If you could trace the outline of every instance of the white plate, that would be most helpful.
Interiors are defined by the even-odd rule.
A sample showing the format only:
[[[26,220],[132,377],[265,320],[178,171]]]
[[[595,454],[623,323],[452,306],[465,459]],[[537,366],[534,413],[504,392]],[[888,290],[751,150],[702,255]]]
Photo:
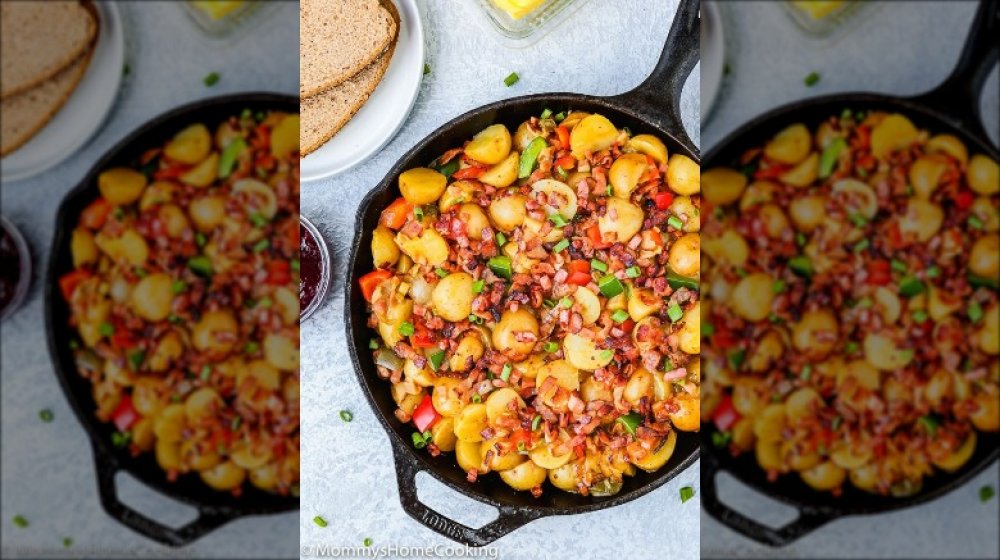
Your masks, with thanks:
[[[324,145],[300,161],[300,177],[303,182],[317,181],[343,172],[363,162],[388,143],[401,127],[410,112],[418,94],[423,74],[425,50],[421,19],[415,0],[393,0],[400,14],[400,30],[394,53],[383,79],[373,92],[366,103],[343,129]]]
[[[85,74],[68,100],[51,121],[28,142],[1,160],[0,177],[5,182],[23,179],[40,173],[60,163],[79,149],[95,132],[102,124],[117,95],[122,77],[124,61],[124,35],[118,6],[110,2],[95,2],[100,22],[100,31],[95,49]]]
[[[701,24],[700,43],[701,69],[701,96],[700,100],[702,120],[707,120],[718,95],[723,77],[725,62],[725,53],[722,17],[716,2],[701,2]]]

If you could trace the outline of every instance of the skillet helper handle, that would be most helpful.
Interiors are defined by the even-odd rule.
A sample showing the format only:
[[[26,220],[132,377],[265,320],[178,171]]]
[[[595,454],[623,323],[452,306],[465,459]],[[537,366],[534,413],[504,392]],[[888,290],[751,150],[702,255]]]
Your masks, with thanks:
[[[177,528],[171,528],[129,507],[118,498],[115,477],[120,470],[115,460],[100,449],[95,448],[95,458],[98,474],[97,479],[101,503],[106,512],[112,517],[131,529],[149,538],[168,546],[179,547],[188,544],[231,520],[227,517],[199,508],[199,516],[184,526]]]
[[[675,14],[661,55],[652,73],[635,89],[617,96],[620,101],[628,107],[638,112],[646,120],[671,131],[676,125],[680,130],[673,131],[680,142],[693,154],[698,154],[698,150],[693,143],[681,124],[680,98],[686,80],[698,62],[700,50],[700,0],[681,0]]]
[[[401,504],[405,512],[424,526],[448,538],[467,546],[478,547],[487,545],[513,531],[540,517],[540,514],[508,506],[499,506],[499,518],[477,529],[472,528],[444,516],[425,505],[418,499],[415,478],[417,473],[421,470],[414,460],[393,448]]]
[[[702,470],[702,504],[709,514],[723,524],[745,536],[763,544],[777,547],[784,546],[815,530],[830,521],[831,517],[802,510],[798,511],[799,515],[796,519],[782,527],[775,528],[762,524],[731,508],[719,500],[717,491],[716,480],[719,471],[714,460],[703,461]]]
[[[958,61],[954,69],[945,81],[935,89],[918,97],[957,119],[962,127],[971,133],[984,132],[979,100],[981,91],[992,69],[1000,57],[1000,44],[996,41],[1000,33],[1000,3],[993,0],[982,0],[973,19],[970,31]],[[979,136],[988,136],[985,134],[973,134]]]

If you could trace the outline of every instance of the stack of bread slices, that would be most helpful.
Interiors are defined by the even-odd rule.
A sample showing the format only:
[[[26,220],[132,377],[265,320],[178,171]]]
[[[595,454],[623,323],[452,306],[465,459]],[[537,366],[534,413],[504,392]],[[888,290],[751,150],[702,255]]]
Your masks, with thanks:
[[[399,29],[399,14],[391,0],[300,0],[300,108],[302,116],[300,134],[301,154],[305,156],[319,148],[343,128],[364,104],[382,79],[389,64],[395,48]]]
[[[74,0],[37,1],[33,0],[3,0],[0,4],[0,115],[0,156],[5,156],[23,145],[42,129],[67,101],[85,73],[95,46],[98,33],[99,21],[93,3]]]

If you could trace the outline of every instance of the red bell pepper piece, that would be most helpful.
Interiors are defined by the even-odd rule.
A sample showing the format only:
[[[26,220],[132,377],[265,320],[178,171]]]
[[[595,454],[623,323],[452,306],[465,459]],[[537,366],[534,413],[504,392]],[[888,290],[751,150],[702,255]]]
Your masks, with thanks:
[[[569,274],[567,279],[567,283],[580,286],[584,286],[588,285],[591,281],[591,274],[584,272],[573,272]]]
[[[519,444],[523,444],[526,449],[532,441],[534,435],[530,431],[522,429],[518,429],[511,434],[510,439],[516,450],[519,446]]]
[[[867,149],[870,145],[870,128],[867,126],[861,126],[856,129],[858,140],[858,147],[863,149]]]
[[[598,225],[594,224],[586,230],[587,235],[595,248],[602,249],[610,247],[610,243],[604,242]]]
[[[270,285],[284,285],[290,282],[292,278],[291,273],[290,262],[282,260],[271,260],[266,265],[267,274],[266,283]]]
[[[153,179],[160,181],[164,181],[176,179],[181,175],[189,171],[190,167],[188,166],[175,165],[166,168],[158,169],[153,173]]]
[[[754,174],[754,179],[763,180],[775,179],[789,170],[792,166],[776,164],[773,164],[768,167],[758,169]]]
[[[427,348],[434,347],[437,341],[435,334],[423,325],[419,324],[415,327],[415,332],[411,339],[411,343],[414,347],[421,348]]]
[[[113,422],[120,432],[126,432],[138,419],[138,414],[133,405],[130,395],[126,394],[122,398],[112,415]]]
[[[731,395],[726,394],[713,413],[712,419],[717,428],[722,431],[729,431],[742,416],[734,408]]]
[[[101,228],[113,210],[112,205],[103,198],[98,198],[85,208],[81,214],[80,221],[83,226],[95,230]]]
[[[717,329],[715,333],[711,337],[711,344],[714,349],[725,350],[734,347],[737,342],[736,338],[732,335],[731,331],[722,329]]]
[[[111,337],[111,343],[114,348],[121,350],[126,350],[136,346],[138,342],[137,338],[129,331],[122,328],[116,328],[114,333]]]
[[[671,206],[673,199],[673,194],[668,191],[662,191],[655,195],[654,199],[656,206],[659,210],[667,210]]]
[[[488,168],[484,166],[472,166],[457,170],[453,173],[452,177],[456,179],[476,179],[484,175]]]
[[[566,155],[557,159],[555,163],[556,167],[560,168],[564,170],[569,170],[576,166],[577,160],[571,155]]]
[[[884,260],[878,260],[869,262],[867,283],[874,285],[887,285],[891,280],[891,266],[889,262]]]
[[[67,301],[71,300],[73,292],[80,283],[93,276],[90,271],[82,269],[77,269],[62,276],[59,280],[59,286],[64,297]]]
[[[358,280],[365,300],[371,303],[373,294],[378,285],[392,276],[392,272],[385,270],[376,270],[363,276]]]
[[[556,132],[561,146],[565,149],[570,147],[570,135],[568,130],[565,126],[561,125],[556,128]]]
[[[960,190],[955,196],[954,200],[956,207],[962,210],[968,209],[972,204],[974,200],[972,192],[968,190]]]
[[[419,432],[423,433],[433,425],[441,416],[434,407],[431,396],[426,395],[419,406],[413,411],[412,420]]]
[[[568,270],[572,273],[577,272],[590,273],[590,262],[585,260],[572,260],[568,266]]]
[[[383,211],[380,217],[380,223],[390,229],[397,230],[401,228],[406,221],[408,216],[412,214],[413,209],[413,205],[405,200],[403,197],[398,198]]]

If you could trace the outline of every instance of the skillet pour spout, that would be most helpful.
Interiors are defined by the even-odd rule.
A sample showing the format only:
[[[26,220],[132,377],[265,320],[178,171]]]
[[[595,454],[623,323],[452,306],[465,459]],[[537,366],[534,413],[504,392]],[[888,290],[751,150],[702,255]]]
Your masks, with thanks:
[[[668,463],[655,473],[642,472],[627,480],[618,494],[607,497],[582,496],[577,494],[547,492],[537,499],[523,492],[517,492],[493,477],[484,477],[472,485],[451,456],[419,453],[411,446],[411,429],[397,420],[394,414],[396,407],[383,380],[379,378],[368,344],[371,332],[367,327],[367,305],[357,286],[359,278],[373,268],[369,247],[381,212],[398,196],[395,191],[399,175],[407,169],[423,166],[489,125],[500,123],[512,127],[546,109],[583,111],[603,114],[618,126],[648,132],[663,138],[671,153],[681,153],[699,162],[699,152],[685,132],[680,118],[679,99],[684,81],[698,60],[698,0],[682,0],[675,16],[661,56],[651,76],[634,90],[614,97],[600,97],[569,93],[539,94],[499,101],[468,112],[441,126],[404,155],[362,202],[349,261],[349,273],[344,280],[345,310],[349,349],[360,385],[390,439],[403,509],[412,517],[431,530],[467,546],[484,546],[540,517],[583,513],[615,506],[639,498],[670,480],[697,460],[700,449],[697,433],[679,433],[675,450]],[[471,528],[427,507],[417,496],[415,475],[424,470],[456,492],[499,509],[498,519],[480,528]]]

